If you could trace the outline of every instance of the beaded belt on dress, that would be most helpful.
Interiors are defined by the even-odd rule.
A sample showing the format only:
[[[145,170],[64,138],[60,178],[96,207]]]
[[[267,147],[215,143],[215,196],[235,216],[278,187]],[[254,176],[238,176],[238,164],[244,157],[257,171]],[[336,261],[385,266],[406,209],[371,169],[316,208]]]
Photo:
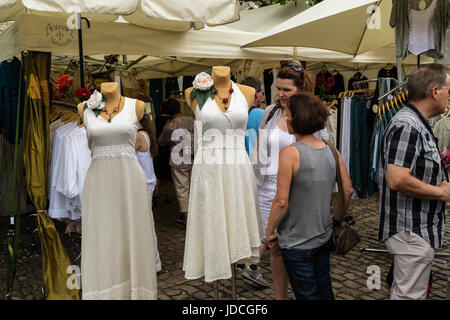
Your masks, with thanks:
[[[107,146],[96,146],[91,149],[91,156],[92,160],[120,158],[124,157],[129,158],[136,159],[135,151],[133,147],[129,145],[109,145]]]

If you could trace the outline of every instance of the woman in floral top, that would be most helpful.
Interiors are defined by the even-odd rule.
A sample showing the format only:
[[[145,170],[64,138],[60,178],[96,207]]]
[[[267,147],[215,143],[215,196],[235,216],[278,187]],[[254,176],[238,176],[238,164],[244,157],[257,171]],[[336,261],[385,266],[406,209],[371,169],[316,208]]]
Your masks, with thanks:
[[[180,105],[178,101],[173,98],[167,105],[166,113],[172,118],[165,125],[161,134],[158,140],[158,144],[162,146],[170,145],[170,155],[169,162],[171,169],[172,177],[179,205],[180,212],[175,221],[186,224],[189,200],[190,180],[193,158],[193,151],[191,147],[191,139],[193,139],[194,125],[194,119],[183,115],[180,111]],[[173,132],[178,129],[183,129],[181,137],[172,139]],[[180,143],[183,144],[179,151],[172,149]],[[178,130],[175,134],[178,136]]]

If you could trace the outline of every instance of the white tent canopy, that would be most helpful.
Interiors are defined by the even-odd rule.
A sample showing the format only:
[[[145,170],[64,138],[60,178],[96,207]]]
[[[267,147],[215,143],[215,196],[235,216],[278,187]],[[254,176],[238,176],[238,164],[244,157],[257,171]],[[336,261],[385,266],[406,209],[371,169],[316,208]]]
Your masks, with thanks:
[[[338,51],[356,56],[395,43],[395,36],[394,29],[389,26],[389,19],[392,7],[392,1],[386,0],[325,0],[273,28],[260,37],[246,44],[245,47],[270,46],[296,46],[316,48]],[[376,11],[374,5],[378,5]]]
[[[239,19],[239,4],[237,0],[133,0],[97,0],[93,1],[81,0],[0,0],[0,22],[16,20],[24,13],[29,13],[47,15],[61,15],[68,16],[73,13],[79,12],[95,21],[116,21],[119,15],[123,16],[126,21],[140,26],[157,29],[175,31],[187,31],[193,27],[197,29],[202,28],[204,24],[217,25],[229,23]]]
[[[223,26],[207,27],[202,30],[192,30],[182,33],[149,29],[125,23],[92,21],[91,28],[84,28],[83,38],[84,54],[89,56],[111,54],[124,54],[130,56],[129,61],[133,61],[132,54],[138,57],[142,55],[165,57],[170,57],[169,61],[160,59],[150,63],[154,70],[159,69],[165,74],[188,74],[190,68],[180,60],[191,61],[197,68],[206,65],[229,64],[238,59],[253,59],[261,61],[297,60],[345,63],[351,67],[359,64],[395,62],[395,48],[387,46],[356,56],[332,51],[311,48],[273,47],[241,48],[241,46],[261,36],[267,29],[283,22],[306,8],[299,3],[297,7],[292,4],[284,6],[277,5],[240,12],[241,20]],[[51,52],[59,56],[76,57],[78,53],[78,43],[76,31],[67,29],[64,17],[24,14],[0,35],[0,62],[26,50]],[[415,63],[414,57],[408,57],[404,63]],[[149,57],[136,66],[149,63]]]
[[[243,49],[239,47],[244,43],[255,38],[255,33],[209,28],[202,30],[193,30],[181,33],[149,29],[133,25],[114,22],[97,22],[93,21],[90,28],[84,30],[83,35],[84,54],[88,55],[99,54],[125,54],[163,56],[176,56],[206,58],[253,59],[269,59],[278,60],[292,58],[292,48],[273,48]],[[69,30],[65,24],[64,18],[28,14],[20,16],[18,20],[0,35],[0,42],[2,49],[0,53],[0,62],[25,50],[50,52],[60,54],[78,54],[78,42],[76,30]]]

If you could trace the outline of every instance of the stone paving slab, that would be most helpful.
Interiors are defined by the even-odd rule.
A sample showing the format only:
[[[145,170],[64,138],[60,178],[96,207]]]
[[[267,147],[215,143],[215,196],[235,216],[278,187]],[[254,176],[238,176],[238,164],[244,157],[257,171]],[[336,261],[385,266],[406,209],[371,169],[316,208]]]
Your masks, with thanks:
[[[389,299],[389,289],[385,281],[388,272],[393,258],[388,254],[362,252],[358,248],[369,248],[386,249],[384,244],[377,240],[378,224],[378,196],[367,199],[352,200],[348,213],[353,216],[356,221],[354,227],[358,232],[362,241],[344,257],[332,254],[331,263],[331,273],[333,289],[337,300],[380,300]],[[154,214],[159,247],[163,270],[158,275],[158,296],[160,300],[197,300],[214,299],[214,283],[205,283],[203,279],[193,280],[186,280],[182,269],[185,235],[185,226],[174,221],[177,207],[173,192],[172,201],[168,203],[160,200],[154,210]],[[14,299],[36,300],[44,298],[41,291],[42,283],[41,248],[39,239],[35,231],[35,220],[34,216],[23,217],[21,236],[19,246],[17,277],[14,288]],[[444,300],[447,296],[448,259],[436,258],[433,264],[433,289],[430,296],[430,300]],[[237,279],[237,300],[273,300],[273,288],[264,288],[245,279]],[[0,216],[0,291],[4,291],[7,268],[7,231],[9,218]],[[81,238],[76,235],[64,235],[64,225],[55,222],[60,233],[64,244],[70,256],[74,259],[79,255],[81,246]],[[370,276],[367,272],[369,266],[378,266],[381,272],[380,277],[380,289],[369,289],[366,282]],[[220,280],[218,290],[220,299],[232,299],[232,285],[230,280]],[[261,271],[265,279],[271,283],[271,274],[267,250],[260,262]],[[448,252],[449,232],[447,227],[445,235],[443,249],[436,252]],[[293,293],[289,289],[289,298],[294,299]],[[446,214],[447,220],[450,212],[447,207]]]

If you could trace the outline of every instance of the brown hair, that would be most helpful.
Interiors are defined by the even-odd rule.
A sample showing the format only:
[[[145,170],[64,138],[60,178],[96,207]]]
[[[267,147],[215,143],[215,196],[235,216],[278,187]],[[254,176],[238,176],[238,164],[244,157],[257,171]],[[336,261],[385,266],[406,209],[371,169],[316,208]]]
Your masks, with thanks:
[[[447,78],[448,70],[444,65],[438,64],[428,64],[418,69],[411,74],[408,79],[407,85],[408,95],[408,99],[411,101],[417,101],[425,99],[428,95],[432,89],[432,88],[436,86],[441,87],[445,85]]]
[[[314,134],[315,132],[324,128],[326,124],[328,116],[328,109],[319,98],[310,93],[304,92],[293,95],[289,100],[288,107],[291,114],[291,125],[295,133],[302,135]]]
[[[314,93],[314,85],[309,74],[300,64],[295,63],[291,63],[287,65],[284,65],[279,73],[278,72],[277,78],[284,79],[289,79],[293,80],[295,86],[302,92],[309,92]]]
[[[156,137],[153,133],[151,119],[150,121],[150,116],[146,113],[141,120],[139,122],[148,134],[150,138],[150,153],[153,158],[157,156],[158,150],[158,146],[156,142]]]
[[[242,85],[246,85],[254,88],[257,92],[262,90],[262,85],[261,81],[253,77],[246,77],[241,83]]]

